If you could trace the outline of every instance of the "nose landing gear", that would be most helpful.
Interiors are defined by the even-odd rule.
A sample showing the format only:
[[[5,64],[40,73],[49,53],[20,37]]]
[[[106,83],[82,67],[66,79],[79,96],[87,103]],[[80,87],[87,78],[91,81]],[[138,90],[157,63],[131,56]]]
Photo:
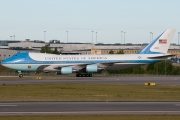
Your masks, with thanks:
[[[18,75],[19,77],[23,77],[23,73],[22,75],[21,71],[18,71]]]

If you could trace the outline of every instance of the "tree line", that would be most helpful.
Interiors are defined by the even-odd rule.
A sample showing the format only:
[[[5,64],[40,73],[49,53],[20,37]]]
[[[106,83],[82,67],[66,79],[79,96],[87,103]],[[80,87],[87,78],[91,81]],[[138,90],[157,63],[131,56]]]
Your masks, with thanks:
[[[46,45],[42,47],[41,48],[40,52],[42,53],[46,53],[57,54],[61,54],[61,52],[56,49],[58,48],[53,49],[55,50],[50,50],[52,49],[48,46],[50,45]]]
[[[137,66],[130,68],[123,69],[119,70],[116,70],[106,71],[110,74],[142,74],[157,75],[180,75],[180,66],[173,66],[171,61],[164,61],[160,62],[146,65]]]
[[[176,66],[173,66],[171,61],[164,61],[160,62],[146,65],[137,66],[129,68],[119,70],[115,70],[107,71],[109,74],[144,74],[159,75],[180,75],[180,65]],[[116,54],[124,54],[124,51],[123,50],[119,50]],[[115,54],[113,50],[111,50],[110,49],[109,54]]]

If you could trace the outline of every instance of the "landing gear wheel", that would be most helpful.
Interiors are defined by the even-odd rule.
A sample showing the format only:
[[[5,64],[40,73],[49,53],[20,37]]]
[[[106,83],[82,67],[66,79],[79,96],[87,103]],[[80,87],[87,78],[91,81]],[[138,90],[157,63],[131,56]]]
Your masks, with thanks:
[[[23,77],[23,74],[19,74],[19,77]]]
[[[92,74],[89,74],[89,77],[92,77]]]
[[[83,74],[78,73],[77,75],[76,73],[76,77],[92,77],[92,76],[91,72],[90,74],[86,73],[81,73]]]

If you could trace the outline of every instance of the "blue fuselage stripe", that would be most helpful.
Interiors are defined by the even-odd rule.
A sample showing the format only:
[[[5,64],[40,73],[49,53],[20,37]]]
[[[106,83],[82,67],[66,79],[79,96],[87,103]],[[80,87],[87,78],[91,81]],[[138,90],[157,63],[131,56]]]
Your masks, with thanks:
[[[117,63],[154,63],[159,61],[161,60],[85,60],[87,61],[83,60],[85,61],[38,61],[28,62],[24,61],[15,63],[11,62],[11,63],[6,62],[8,63],[2,63],[5,64],[80,64],[85,63],[86,65],[86,63],[90,64],[105,63],[114,63],[112,62]]]

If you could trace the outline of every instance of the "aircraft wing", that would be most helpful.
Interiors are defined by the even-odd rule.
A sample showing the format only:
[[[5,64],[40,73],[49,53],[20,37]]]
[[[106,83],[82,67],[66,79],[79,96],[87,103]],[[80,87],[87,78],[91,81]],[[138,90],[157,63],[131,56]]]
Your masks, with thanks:
[[[111,66],[116,63],[122,63],[118,61],[112,62],[110,62],[106,61],[108,62],[96,63],[88,63],[74,64],[68,64],[70,65],[65,64],[61,64],[57,65],[59,64],[53,65],[54,64],[50,65],[42,65],[37,68],[36,72],[46,71],[50,71],[54,69],[55,70],[61,70],[61,68],[66,67],[71,67],[76,70],[80,70],[86,68],[87,65],[95,65],[95,64],[99,67],[106,68],[104,67]]]
[[[75,69],[81,69],[85,67],[85,66],[89,64],[79,64],[77,65],[56,65],[52,67],[55,69],[61,69],[63,67],[71,67]]]
[[[74,65],[57,65],[52,68],[57,69],[61,69],[63,67],[71,67],[75,69],[82,69],[86,67],[88,65],[92,65],[96,64],[100,67],[105,67],[113,65],[115,63],[121,63],[119,62],[104,62],[100,63],[88,63],[80,64],[76,65],[78,64]]]

